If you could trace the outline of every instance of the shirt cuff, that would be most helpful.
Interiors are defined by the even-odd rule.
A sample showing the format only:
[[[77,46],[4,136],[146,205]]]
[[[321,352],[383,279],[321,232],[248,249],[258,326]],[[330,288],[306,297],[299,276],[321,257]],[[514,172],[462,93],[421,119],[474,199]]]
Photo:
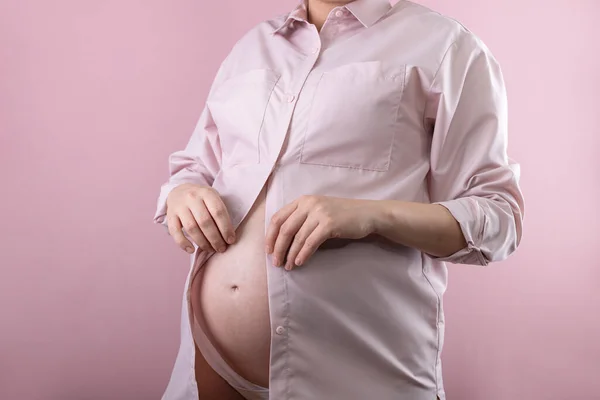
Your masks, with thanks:
[[[484,232],[486,217],[478,202],[471,198],[467,197],[448,201],[432,203],[438,204],[446,208],[450,212],[460,225],[467,247],[464,248],[449,256],[443,257],[432,257],[433,259],[457,264],[466,264],[486,266],[490,263],[481,250],[481,245],[484,238]]]

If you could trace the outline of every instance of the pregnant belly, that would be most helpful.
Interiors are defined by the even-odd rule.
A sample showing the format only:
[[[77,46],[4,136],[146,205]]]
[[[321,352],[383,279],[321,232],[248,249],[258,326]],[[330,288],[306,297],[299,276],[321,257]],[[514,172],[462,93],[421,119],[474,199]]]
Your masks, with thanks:
[[[193,312],[217,350],[234,370],[249,381],[268,388],[270,347],[270,322],[265,259],[265,194],[263,190],[247,217],[237,230],[236,234],[237,242],[229,247],[224,253],[216,253],[207,262],[192,283],[191,298]]]

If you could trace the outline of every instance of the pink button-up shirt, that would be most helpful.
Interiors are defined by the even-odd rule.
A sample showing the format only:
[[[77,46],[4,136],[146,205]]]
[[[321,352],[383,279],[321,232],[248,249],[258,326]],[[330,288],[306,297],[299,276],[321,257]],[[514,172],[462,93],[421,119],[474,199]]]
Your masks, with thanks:
[[[444,399],[440,357],[444,335],[442,300],[447,280],[446,262],[483,265],[504,259],[516,249],[520,238],[523,202],[518,185],[519,167],[507,157],[507,105],[504,83],[498,63],[480,40],[459,23],[412,2],[400,1],[392,8],[387,0],[359,0],[333,10],[319,33],[307,20],[304,3],[287,15],[259,24],[238,42],[220,68],[201,118],[186,148],[170,156],[171,178],[162,188],[155,221],[165,224],[165,199],[172,188],[185,182],[213,186],[222,196],[236,227],[242,222],[266,182],[266,221],[283,206],[305,194],[343,197],[435,203],[445,206],[459,222],[468,247],[444,259],[431,257],[415,249],[379,240],[345,241],[319,250],[304,266],[290,272],[272,266],[270,256],[266,256],[272,333],[270,376],[271,399],[422,400]],[[189,276],[183,303],[181,346],[164,400],[191,400],[197,398],[194,376],[194,345],[189,326]],[[190,277],[209,257],[198,249],[193,259]]]

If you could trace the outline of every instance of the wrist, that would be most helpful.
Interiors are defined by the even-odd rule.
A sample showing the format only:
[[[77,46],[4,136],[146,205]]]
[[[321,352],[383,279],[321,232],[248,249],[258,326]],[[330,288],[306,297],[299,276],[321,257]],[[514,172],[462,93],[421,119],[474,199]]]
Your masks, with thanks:
[[[369,203],[369,220],[370,234],[374,234],[384,236],[389,232],[390,228],[393,224],[393,213],[389,201],[381,200],[371,200]]]

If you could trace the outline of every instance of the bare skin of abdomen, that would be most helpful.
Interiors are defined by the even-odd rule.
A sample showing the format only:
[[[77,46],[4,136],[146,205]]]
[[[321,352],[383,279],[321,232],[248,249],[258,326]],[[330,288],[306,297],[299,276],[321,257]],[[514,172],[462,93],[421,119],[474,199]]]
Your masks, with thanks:
[[[269,387],[269,364],[271,335],[267,283],[265,249],[265,194],[263,190],[244,221],[236,231],[236,243],[229,246],[224,253],[216,253],[205,264],[202,271],[192,283],[191,299],[193,312],[213,344],[225,360],[236,372],[249,381],[264,387]],[[196,359],[198,384],[201,391],[202,376],[198,376],[200,372],[208,367],[200,355],[201,360]],[[216,377],[209,377],[211,370],[205,377],[214,381]]]

